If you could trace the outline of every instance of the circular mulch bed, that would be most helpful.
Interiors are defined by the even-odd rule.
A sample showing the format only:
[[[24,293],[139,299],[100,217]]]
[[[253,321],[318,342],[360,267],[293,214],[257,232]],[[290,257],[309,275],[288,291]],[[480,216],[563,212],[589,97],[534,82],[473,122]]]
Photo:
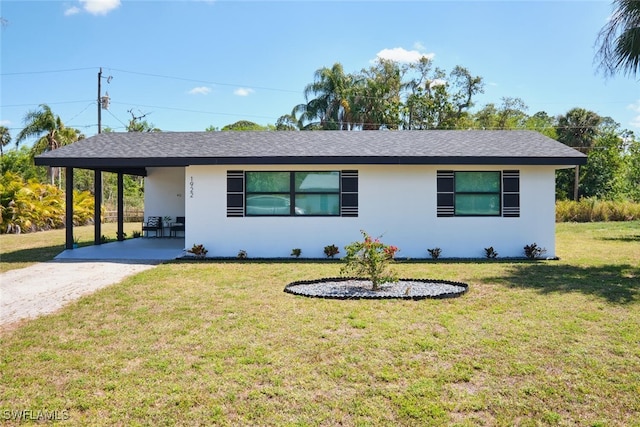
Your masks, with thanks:
[[[468,291],[468,285],[460,282],[424,279],[401,279],[395,282],[383,284],[377,291],[372,291],[372,284],[370,280],[359,278],[326,278],[320,280],[292,282],[285,287],[284,292],[309,297],[336,299],[407,299],[418,300],[428,298],[450,298],[457,297]]]

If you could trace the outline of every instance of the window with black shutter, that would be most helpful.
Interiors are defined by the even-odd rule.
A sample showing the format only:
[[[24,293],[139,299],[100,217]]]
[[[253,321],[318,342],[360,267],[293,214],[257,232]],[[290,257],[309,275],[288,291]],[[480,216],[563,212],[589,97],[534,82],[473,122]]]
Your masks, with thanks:
[[[519,217],[519,171],[515,170],[501,171],[437,171],[437,217],[466,216],[490,216]]]
[[[335,216],[358,217],[358,171],[353,170],[345,171],[227,171],[227,217],[244,216]]]

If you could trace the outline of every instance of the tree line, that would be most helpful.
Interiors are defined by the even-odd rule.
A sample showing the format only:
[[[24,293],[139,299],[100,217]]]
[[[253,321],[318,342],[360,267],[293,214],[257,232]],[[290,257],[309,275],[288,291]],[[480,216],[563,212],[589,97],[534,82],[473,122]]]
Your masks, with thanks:
[[[484,78],[474,75],[465,67],[457,66],[450,72],[435,66],[427,56],[417,62],[403,65],[389,60],[380,60],[369,68],[353,73],[346,73],[340,63],[318,69],[313,79],[303,90],[305,102],[294,106],[290,112],[279,117],[274,125],[263,126],[245,120],[224,126],[221,130],[210,125],[205,131],[263,130],[290,131],[326,130],[363,131],[379,130],[480,129],[524,129],[537,131],[587,154],[587,164],[581,168],[559,170],[556,175],[556,200],[591,198],[640,202],[640,142],[633,132],[623,128],[610,117],[602,117],[592,111],[577,107],[555,117],[542,110],[529,116],[524,100],[513,97],[504,97],[497,103],[489,103],[474,111],[477,95],[484,92]],[[48,105],[44,104],[24,115],[24,127],[15,138],[16,149],[5,153],[5,149],[13,140],[7,127],[0,126],[0,202],[2,233],[20,214],[29,220],[25,224],[45,224],[30,227],[40,228],[53,227],[62,222],[60,218],[30,221],[39,202],[46,201],[42,211],[52,210],[64,202],[54,188],[61,189],[63,178],[59,169],[33,166],[33,157],[86,138],[79,130],[66,127]],[[640,68],[640,2],[633,0],[613,0],[614,11],[600,32],[596,42],[599,46],[596,56],[599,68],[607,77],[620,72],[634,78]],[[93,172],[79,170],[73,183],[83,204],[77,208],[85,212],[93,189]],[[142,205],[143,183],[142,179],[125,176],[125,203],[137,208]],[[129,110],[132,117],[126,129],[130,132],[157,132],[161,130]],[[107,188],[106,204],[113,203],[114,176],[108,173],[103,185]],[[19,147],[21,143],[31,138],[36,140],[31,148]]]
[[[537,131],[585,153],[588,157],[587,164],[580,168],[559,170],[556,175],[556,199],[561,200],[595,197],[604,200],[624,200],[640,202],[640,142],[633,132],[623,128],[610,117],[603,117],[592,111],[577,107],[555,117],[542,110],[530,115],[523,99],[506,97],[497,104],[489,103],[474,111],[476,96],[483,92],[483,78],[474,75],[460,65],[449,73],[433,65],[430,59],[424,57],[416,64],[404,65],[384,60],[359,73],[345,73],[341,64],[337,63],[330,68],[323,67],[315,72],[313,82],[304,87],[305,102],[293,107],[291,113],[281,116],[275,124],[264,126],[242,120],[219,129],[209,126],[206,131],[262,130],[281,131],[318,131],[325,130],[364,131],[383,130],[477,129],[530,130]],[[42,104],[38,109],[27,112],[24,117],[24,128],[15,136],[16,149],[5,152],[12,139],[7,127],[0,127],[0,170],[3,175],[2,190],[21,188],[10,180],[19,177],[25,190],[35,183],[47,184],[61,188],[64,179],[59,169],[33,166],[33,157],[86,138],[79,130],[67,127],[48,105]],[[125,175],[125,203],[128,208],[141,208],[143,204],[143,179]],[[115,208],[116,176],[105,172],[103,179],[104,188],[103,201],[108,210]],[[78,170],[74,177],[74,190],[93,194],[93,171]],[[133,114],[127,126],[128,132],[160,132],[160,128]],[[2,197],[3,224],[16,214],[16,200]],[[20,144],[32,137],[35,142],[30,148]],[[8,204],[13,200],[10,214]]]

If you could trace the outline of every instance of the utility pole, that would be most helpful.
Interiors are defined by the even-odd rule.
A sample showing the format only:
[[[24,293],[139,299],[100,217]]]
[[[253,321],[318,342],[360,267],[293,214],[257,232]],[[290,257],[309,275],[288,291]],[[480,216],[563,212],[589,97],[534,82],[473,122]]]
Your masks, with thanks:
[[[98,117],[98,133],[101,134],[101,109],[108,109],[109,105],[109,96],[107,91],[104,97],[101,94],[102,67],[100,67],[98,74],[98,95],[97,99]],[[107,76],[107,83],[110,83],[112,76]]]
[[[100,69],[98,73],[98,95],[97,99],[98,117],[98,132],[100,135],[101,131],[101,106],[102,108],[101,101],[101,85],[102,71],[102,67],[100,67]]]
[[[94,172],[94,244],[98,245],[101,244],[101,211],[103,196],[103,186],[102,171],[97,168]],[[98,134],[101,134],[101,109],[108,109],[109,103],[108,91],[105,97],[102,97],[101,92],[102,66],[100,68],[98,74],[98,95],[97,99],[98,117]],[[110,83],[112,78],[110,75],[107,79],[107,83]]]

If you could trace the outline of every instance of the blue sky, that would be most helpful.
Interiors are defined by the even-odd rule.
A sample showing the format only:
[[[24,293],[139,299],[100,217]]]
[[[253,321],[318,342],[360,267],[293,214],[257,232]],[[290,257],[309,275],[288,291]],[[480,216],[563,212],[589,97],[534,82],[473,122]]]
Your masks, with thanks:
[[[99,67],[103,68],[102,93],[108,92],[111,99],[110,109],[102,112],[102,126],[122,131],[134,112],[165,131],[200,131],[209,126],[221,127],[242,119],[265,125],[290,112],[296,104],[304,103],[303,88],[313,81],[314,71],[338,62],[351,74],[371,66],[376,57],[395,54],[395,59],[405,61],[424,55],[432,56],[434,64],[448,72],[459,64],[485,79],[485,93],[478,97],[475,110],[490,102],[499,104],[502,97],[520,97],[527,105],[529,115],[542,110],[553,116],[579,106],[613,118],[624,128],[640,133],[640,81],[621,75],[606,79],[595,71],[594,57],[596,36],[613,10],[610,1],[351,1],[133,1],[121,0],[1,1],[0,14],[8,23],[1,29],[0,124],[10,128],[13,138],[22,129],[24,114],[46,102],[67,126],[79,128],[87,137],[97,133],[97,84]]]

